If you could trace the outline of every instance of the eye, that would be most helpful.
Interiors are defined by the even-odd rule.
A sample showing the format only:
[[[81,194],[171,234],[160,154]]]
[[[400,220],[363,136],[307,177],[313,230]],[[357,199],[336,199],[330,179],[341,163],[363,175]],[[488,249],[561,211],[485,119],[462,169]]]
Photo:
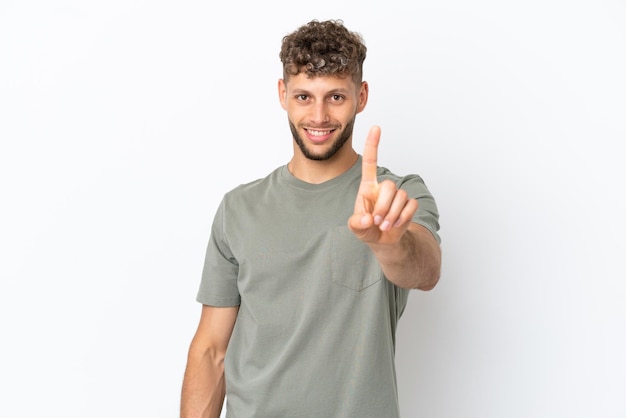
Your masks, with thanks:
[[[342,102],[345,98],[345,96],[338,94],[333,94],[330,98],[332,102]]]
[[[295,96],[296,100],[301,101],[307,101],[308,99],[308,95],[304,94],[299,94]]]

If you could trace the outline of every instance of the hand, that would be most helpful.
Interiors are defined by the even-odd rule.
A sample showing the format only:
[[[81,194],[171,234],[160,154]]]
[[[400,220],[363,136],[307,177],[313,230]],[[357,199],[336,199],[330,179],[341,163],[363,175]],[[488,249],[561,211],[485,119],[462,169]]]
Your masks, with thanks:
[[[388,180],[378,183],[377,176],[377,154],[380,137],[380,127],[374,125],[370,130],[365,143],[365,147],[362,159],[362,177],[355,204],[354,213],[348,220],[348,227],[362,241],[369,244],[394,244],[399,242],[401,237],[407,229],[418,207],[417,199],[409,198],[404,190],[398,189],[394,181]]]

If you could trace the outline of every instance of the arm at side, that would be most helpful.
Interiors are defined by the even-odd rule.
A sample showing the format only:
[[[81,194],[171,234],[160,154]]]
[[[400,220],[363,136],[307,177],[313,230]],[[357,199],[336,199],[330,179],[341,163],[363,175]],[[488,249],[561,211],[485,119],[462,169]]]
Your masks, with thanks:
[[[190,345],[182,388],[180,418],[219,418],[225,396],[224,359],[229,340],[237,317],[238,307],[214,307],[203,305],[201,316],[198,327]]]

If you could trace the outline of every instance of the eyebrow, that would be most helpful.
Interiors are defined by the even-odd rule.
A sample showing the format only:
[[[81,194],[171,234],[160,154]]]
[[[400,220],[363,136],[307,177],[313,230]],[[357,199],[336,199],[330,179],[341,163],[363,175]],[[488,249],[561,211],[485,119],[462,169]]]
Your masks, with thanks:
[[[348,94],[350,90],[342,88],[336,88],[338,89],[333,89],[325,93],[326,95],[341,94]],[[294,95],[300,94],[304,94],[311,95],[311,92],[308,90],[299,88],[295,88],[297,89],[292,90],[291,94],[296,94]]]

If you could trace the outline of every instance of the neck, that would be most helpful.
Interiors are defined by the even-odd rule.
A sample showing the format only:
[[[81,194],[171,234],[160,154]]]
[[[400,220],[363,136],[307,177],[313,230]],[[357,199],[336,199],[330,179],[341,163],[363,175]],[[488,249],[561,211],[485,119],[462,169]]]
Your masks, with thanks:
[[[330,159],[321,161],[311,160],[296,152],[288,164],[288,169],[293,176],[308,183],[315,184],[320,184],[336,177],[342,174],[348,170],[356,163],[358,156],[355,150],[351,148],[347,148],[344,152],[339,152]]]

